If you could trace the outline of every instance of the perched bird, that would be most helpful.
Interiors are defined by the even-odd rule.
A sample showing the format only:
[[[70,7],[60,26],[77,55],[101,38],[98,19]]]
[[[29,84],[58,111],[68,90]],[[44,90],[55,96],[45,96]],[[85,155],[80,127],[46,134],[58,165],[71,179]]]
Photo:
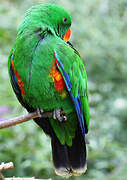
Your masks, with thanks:
[[[85,134],[88,133],[89,125],[89,114],[88,95],[87,76],[85,68],[79,54],[69,41],[71,33],[70,29],[71,23],[71,18],[68,12],[63,8],[54,4],[43,4],[34,6],[27,11],[21,24],[18,31],[16,42],[10,53],[8,63],[10,79],[13,89],[19,101],[23,107],[27,109],[28,112],[33,112],[37,110],[39,117],[33,120],[43,129],[43,131],[51,137],[53,162],[56,174],[64,177],[68,177],[72,175],[80,175],[85,172],[87,168],[86,157],[86,151]],[[49,117],[45,118],[41,117],[42,109],[44,112],[49,111],[53,111],[53,117]]]

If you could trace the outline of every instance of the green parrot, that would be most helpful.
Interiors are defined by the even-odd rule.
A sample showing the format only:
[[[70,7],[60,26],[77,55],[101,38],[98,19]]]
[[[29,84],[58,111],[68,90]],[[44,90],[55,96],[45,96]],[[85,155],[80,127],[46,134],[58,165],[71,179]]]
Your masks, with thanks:
[[[87,76],[85,68],[79,54],[69,41],[71,33],[70,27],[71,25],[71,18],[69,13],[63,8],[54,4],[42,4],[31,7],[26,13],[23,21],[19,27],[16,42],[10,53],[8,63],[10,80],[14,91],[19,101],[23,107],[27,109],[28,112],[38,112],[39,117],[33,120],[42,128],[45,133],[51,137],[52,153],[54,168],[57,175],[64,177],[68,177],[72,175],[78,176],[85,172],[87,168],[86,155],[86,149],[85,134],[88,133],[89,125],[89,114],[88,95]],[[47,112],[52,111],[54,116],[50,117],[44,118],[42,116],[43,112]]]

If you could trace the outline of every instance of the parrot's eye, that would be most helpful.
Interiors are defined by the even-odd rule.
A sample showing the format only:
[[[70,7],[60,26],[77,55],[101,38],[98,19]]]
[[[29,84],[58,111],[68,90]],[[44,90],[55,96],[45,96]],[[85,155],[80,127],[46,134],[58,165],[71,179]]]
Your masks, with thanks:
[[[67,22],[67,18],[64,18],[64,22],[66,23]]]

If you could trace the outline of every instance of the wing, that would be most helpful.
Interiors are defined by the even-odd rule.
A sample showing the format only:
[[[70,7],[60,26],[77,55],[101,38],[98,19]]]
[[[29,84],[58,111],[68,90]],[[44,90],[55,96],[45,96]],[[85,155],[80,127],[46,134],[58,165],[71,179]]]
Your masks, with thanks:
[[[24,99],[25,93],[22,80],[21,79],[19,76],[17,71],[15,71],[14,64],[14,60],[15,46],[14,46],[11,51],[9,55],[8,62],[8,68],[11,84],[13,89],[19,101],[23,107],[24,107],[30,112],[34,111],[34,109],[27,104]]]
[[[82,132],[83,135],[88,132],[89,124],[89,114],[88,95],[87,76],[85,68],[80,57],[75,51],[75,50],[69,47],[68,45],[64,44],[58,44],[54,53],[56,63],[57,67],[61,73],[65,82],[67,89],[75,107],[75,111],[76,110],[79,122]]]

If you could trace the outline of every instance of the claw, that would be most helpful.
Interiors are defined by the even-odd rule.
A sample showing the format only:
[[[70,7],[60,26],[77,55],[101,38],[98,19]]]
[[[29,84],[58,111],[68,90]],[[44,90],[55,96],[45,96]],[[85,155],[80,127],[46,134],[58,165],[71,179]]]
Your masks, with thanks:
[[[37,113],[39,118],[43,117],[42,116],[42,112],[43,114],[44,110],[39,108],[38,106],[37,108]]]
[[[61,109],[55,109],[53,112],[53,118],[56,119],[57,119],[61,122],[66,121],[67,120],[67,116],[66,115],[61,113]]]

